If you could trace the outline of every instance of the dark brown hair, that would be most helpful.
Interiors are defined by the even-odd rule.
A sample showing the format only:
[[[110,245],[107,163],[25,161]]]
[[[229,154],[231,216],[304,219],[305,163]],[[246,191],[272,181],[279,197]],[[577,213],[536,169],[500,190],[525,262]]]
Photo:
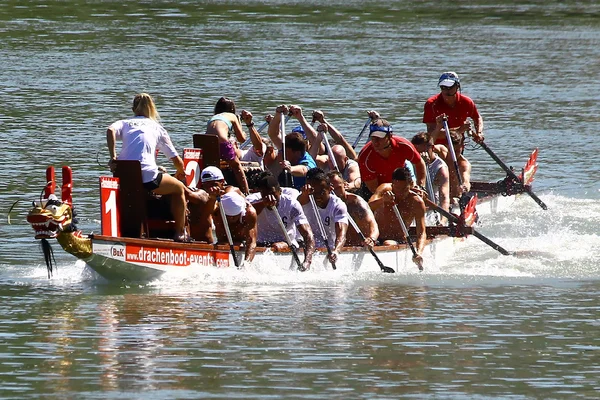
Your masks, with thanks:
[[[219,114],[225,112],[229,112],[235,114],[236,110],[235,102],[232,100],[226,97],[221,97],[217,102],[214,109],[214,115]]]

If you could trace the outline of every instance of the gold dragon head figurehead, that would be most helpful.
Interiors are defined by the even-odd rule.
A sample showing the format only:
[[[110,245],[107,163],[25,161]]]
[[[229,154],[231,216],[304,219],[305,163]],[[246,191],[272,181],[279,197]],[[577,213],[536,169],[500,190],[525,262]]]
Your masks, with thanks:
[[[45,239],[56,238],[62,231],[73,231],[73,211],[71,206],[66,202],[62,202],[52,193],[48,199],[34,202],[33,207],[29,212],[26,219],[30,223],[36,234],[35,239]]]

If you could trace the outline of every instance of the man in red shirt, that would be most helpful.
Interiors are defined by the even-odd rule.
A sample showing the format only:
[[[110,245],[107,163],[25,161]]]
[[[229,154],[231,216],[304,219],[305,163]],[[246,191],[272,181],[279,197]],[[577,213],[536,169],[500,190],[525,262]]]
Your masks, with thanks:
[[[473,136],[475,140],[483,140],[483,120],[473,100],[461,93],[460,79],[455,72],[444,72],[439,79],[438,85],[440,88],[440,93],[429,98],[425,103],[423,121],[427,126],[427,133],[432,137],[436,144],[447,144],[443,124],[443,118],[447,117],[448,126],[451,132],[455,131],[464,136],[464,132],[467,132],[472,128],[467,118],[471,118],[475,125],[475,132]]]
[[[375,193],[377,187],[383,183],[388,183],[392,182],[392,175],[394,170],[400,167],[404,167],[407,160],[411,162],[414,166],[418,185],[424,188],[426,176],[426,166],[424,161],[412,143],[404,138],[392,135],[393,131],[392,127],[389,122],[383,119],[376,119],[370,126],[370,140],[360,152],[358,161],[362,180],[371,193]]]

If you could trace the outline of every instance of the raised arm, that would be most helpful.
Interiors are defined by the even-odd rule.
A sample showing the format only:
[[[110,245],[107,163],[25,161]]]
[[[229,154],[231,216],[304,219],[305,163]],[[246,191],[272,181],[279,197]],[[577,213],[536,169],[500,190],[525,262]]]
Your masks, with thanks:
[[[259,157],[263,157],[263,145],[261,137],[253,121],[253,115],[248,111],[242,110],[241,114],[241,118],[244,123],[247,127],[249,131],[250,138],[254,149]]]
[[[293,117],[297,119],[301,125],[305,133],[306,137],[312,148],[314,143],[320,143],[321,137],[314,128],[308,122],[302,112],[302,108],[296,105],[291,105],[289,110]],[[318,154],[322,154],[325,152],[325,148],[323,144],[318,145]],[[315,157],[311,153],[311,156]]]
[[[285,135],[285,132],[281,133],[280,132],[281,115],[282,113],[286,114],[290,111],[286,105],[280,105],[275,109],[275,114],[269,124],[268,129],[268,135],[276,149],[281,150],[283,145],[282,138],[281,134]]]
[[[240,120],[238,116],[234,114],[232,114],[231,123],[232,121],[232,127],[238,142],[243,143],[246,139],[246,137],[241,125]]]
[[[341,133],[338,129],[325,119],[324,113],[320,110],[314,110],[312,116],[313,120],[321,123],[322,124],[328,124],[328,131],[336,144],[343,146],[346,151],[347,156],[351,159],[355,160],[359,157],[356,152]]]

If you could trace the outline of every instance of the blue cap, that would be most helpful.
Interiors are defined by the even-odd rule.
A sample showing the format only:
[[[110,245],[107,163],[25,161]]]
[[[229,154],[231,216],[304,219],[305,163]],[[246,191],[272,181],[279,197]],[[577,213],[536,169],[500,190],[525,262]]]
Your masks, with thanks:
[[[449,71],[450,72],[445,72],[441,75],[439,79],[438,86],[442,86],[451,87],[455,85],[456,84],[460,84],[460,80],[458,76],[455,72]]]
[[[375,124],[371,124],[369,128],[370,128],[370,133],[369,137],[375,136],[376,137],[380,138],[384,138],[389,134],[393,133],[393,129],[391,125],[389,126],[379,126]]]
[[[303,130],[302,126],[295,126],[297,127],[293,128],[291,132],[294,133],[298,132],[299,133],[306,139],[306,135],[304,129]]]

